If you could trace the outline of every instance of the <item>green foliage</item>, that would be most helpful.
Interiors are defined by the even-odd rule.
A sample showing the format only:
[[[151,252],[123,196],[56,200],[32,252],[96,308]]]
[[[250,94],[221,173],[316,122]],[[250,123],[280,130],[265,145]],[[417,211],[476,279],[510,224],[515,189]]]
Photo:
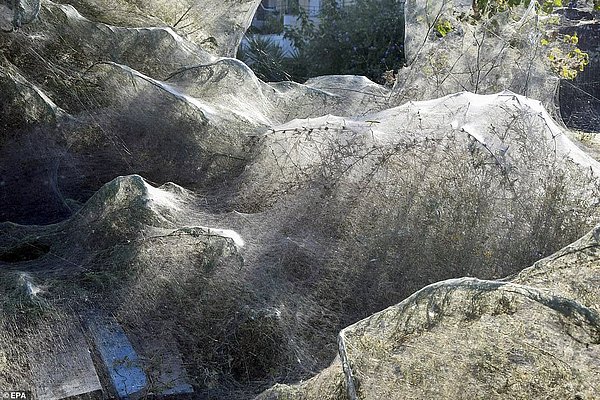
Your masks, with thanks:
[[[548,29],[540,41],[541,45],[549,48],[547,54],[547,58],[552,69],[561,79],[573,80],[589,63],[589,55],[577,47],[579,39],[575,33],[572,35],[561,35]],[[530,0],[477,0],[473,5],[475,16],[479,18],[483,16],[489,17],[497,13],[502,12],[519,5],[530,6]],[[556,8],[563,7],[565,0],[545,0],[535,3],[536,9],[538,13],[547,14],[552,14]],[[447,28],[450,24],[446,25],[444,20],[440,20],[434,27],[437,34],[442,37],[448,33]],[[544,19],[546,25],[553,25],[559,23],[559,17],[555,15],[549,15]]]
[[[355,4],[339,8],[334,0],[328,0],[323,3],[319,24],[312,22],[305,13],[300,13],[299,27],[286,31],[286,37],[292,40],[298,51],[296,62],[300,63],[306,70],[306,77],[336,74],[353,74],[364,75],[375,81],[382,81],[382,76],[386,71],[398,69],[403,65],[404,17],[403,3],[397,0],[357,0]]]
[[[511,8],[522,4],[528,6],[531,0],[477,0],[473,2],[475,17],[479,18],[483,16],[492,16],[498,13],[503,12]]]
[[[560,7],[564,6],[562,0],[545,0],[541,5],[541,10],[547,14],[552,13],[555,7]]]
[[[439,37],[444,37],[449,33],[453,31],[454,29],[450,21],[446,20],[441,20],[436,23],[435,28],[436,32]]]
[[[530,6],[530,0],[476,0],[473,4],[474,12],[476,17],[488,16],[489,17],[517,6],[522,5],[526,7]],[[540,0],[536,5],[537,9],[541,10],[544,14],[551,14],[555,8],[559,8],[564,6],[564,0]],[[599,2],[600,0],[594,0]]]
[[[282,33],[284,30],[283,19],[281,15],[269,15],[266,20],[262,32],[263,34]]]
[[[581,51],[577,46],[579,39],[575,32],[573,35],[561,35],[554,41],[553,46],[549,51],[547,55],[551,65],[552,70],[563,79],[572,80],[576,78],[579,72],[583,71],[585,67],[589,64],[589,55],[585,52]],[[541,44],[548,46],[550,43],[548,39],[544,37]]]
[[[249,35],[262,34],[279,34],[283,33],[284,29],[283,19],[283,15],[279,13],[271,13],[267,14],[262,26],[263,27],[258,27],[253,25],[249,27],[246,33]]]
[[[248,48],[240,48],[236,57],[243,61],[252,68],[258,78],[264,81],[280,81],[290,79],[290,75],[286,71],[287,67],[287,63],[284,52],[278,44],[268,38],[257,36],[251,36],[248,41]]]
[[[286,55],[280,46],[274,41],[267,37],[255,36],[250,36],[248,42],[248,46],[244,48],[240,47],[238,51],[237,58],[241,60],[247,64],[261,80],[268,82],[274,82],[287,80],[300,81],[306,81],[308,65],[305,60],[301,58],[298,51],[291,54]]]
[[[286,6],[287,6],[286,13],[292,15],[298,15],[301,11],[300,5],[299,4],[299,0],[288,0]]]

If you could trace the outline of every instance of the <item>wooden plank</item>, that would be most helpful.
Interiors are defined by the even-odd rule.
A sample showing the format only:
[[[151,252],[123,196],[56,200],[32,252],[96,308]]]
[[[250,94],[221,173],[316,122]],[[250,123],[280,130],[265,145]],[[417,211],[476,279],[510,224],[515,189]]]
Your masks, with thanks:
[[[138,347],[140,355],[144,360],[144,365],[152,383],[150,389],[150,393],[164,397],[192,394],[194,392],[192,387],[189,382],[183,363],[181,356],[175,344],[171,341],[164,341],[149,335],[147,337],[141,338]]]
[[[124,399],[135,399],[144,395],[147,389],[148,381],[141,361],[125,333],[123,329],[114,318],[105,316],[93,315],[89,315],[86,321],[90,334],[94,342],[96,348],[107,370],[111,382],[119,398]]]
[[[58,331],[64,333],[62,337],[58,337],[42,334],[45,337],[37,337],[30,340],[28,357],[34,385],[34,398],[40,400],[58,400],[66,398],[84,396],[91,399],[102,398],[102,388],[92,360],[91,354],[81,328],[78,323],[74,323],[70,326]]]

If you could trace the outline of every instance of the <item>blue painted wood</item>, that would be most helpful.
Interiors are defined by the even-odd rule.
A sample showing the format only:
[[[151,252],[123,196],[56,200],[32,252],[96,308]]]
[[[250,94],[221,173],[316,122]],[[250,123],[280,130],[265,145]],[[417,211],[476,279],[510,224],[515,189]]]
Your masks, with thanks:
[[[106,317],[92,316],[87,321],[89,329],[98,351],[106,367],[113,385],[120,399],[134,399],[140,397],[146,389],[148,385],[148,380],[142,367],[142,363],[121,326],[112,318]]]
[[[191,386],[179,351],[175,342],[171,339],[159,337],[152,332],[148,331],[140,334],[140,336],[136,336],[134,343],[140,357],[144,362],[144,369],[151,383],[148,394],[157,396],[160,398],[166,398],[173,397],[178,398],[182,395],[189,395],[195,392]]]
[[[170,353],[166,358],[164,362],[160,367],[159,375],[156,379],[156,385],[160,385],[158,386],[160,396],[166,396],[186,394],[190,394],[194,393],[192,386],[187,382],[185,370],[184,369],[180,357],[174,353]]]
[[[167,389],[160,392],[160,395],[165,396],[175,395],[190,394],[194,393],[194,391],[191,385],[187,383],[183,382],[176,384],[176,386],[173,386]]]

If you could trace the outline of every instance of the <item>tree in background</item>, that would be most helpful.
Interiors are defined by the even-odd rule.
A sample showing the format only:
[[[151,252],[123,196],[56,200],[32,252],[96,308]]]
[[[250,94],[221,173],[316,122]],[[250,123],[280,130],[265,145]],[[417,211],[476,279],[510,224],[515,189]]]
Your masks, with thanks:
[[[287,29],[285,36],[292,41],[297,50],[293,56],[284,60],[275,43],[268,46],[256,39],[250,39],[248,48],[237,56],[247,63],[261,79],[274,80],[293,80],[302,82],[311,77],[317,76],[339,74],[364,75],[379,83],[386,83],[384,76],[387,71],[400,69],[404,62],[403,44],[404,40],[404,2],[397,0],[357,0],[354,4],[340,7],[335,0],[324,0],[319,20],[315,23],[300,7],[298,27]]]
[[[396,0],[357,0],[354,4],[340,7],[335,0],[324,0],[318,24],[312,22],[305,13],[301,13],[299,27],[286,31],[286,37],[292,40],[298,51],[297,61],[307,65],[307,77],[336,74],[364,75],[375,81],[383,83],[385,71],[400,69],[404,62],[403,44],[404,40],[404,2]]]

